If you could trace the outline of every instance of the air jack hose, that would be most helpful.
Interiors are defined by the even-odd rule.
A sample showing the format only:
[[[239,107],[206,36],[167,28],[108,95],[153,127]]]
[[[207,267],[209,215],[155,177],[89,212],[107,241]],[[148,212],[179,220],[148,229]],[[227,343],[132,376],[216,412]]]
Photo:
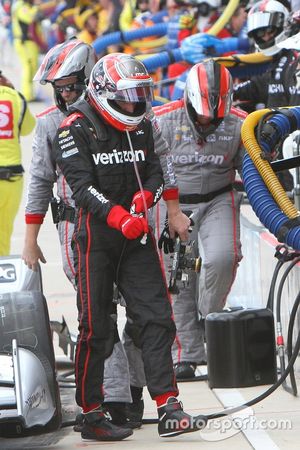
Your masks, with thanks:
[[[276,311],[276,330],[277,338],[276,336],[277,349],[280,365],[280,373],[282,374],[285,369],[285,355],[284,340],[282,331],[281,314],[281,303],[283,287],[289,273],[300,260],[300,253],[296,252],[290,251],[286,245],[282,244],[276,246],[276,251],[274,257],[278,259],[277,263],[273,272],[268,297],[267,308],[274,312],[274,306],[275,288],[279,273],[280,270],[285,263],[290,262],[290,264],[284,272],[282,276],[277,290]],[[291,388],[287,385],[286,380],[282,384],[284,389],[295,396],[297,395],[297,387],[293,367],[290,372]],[[290,359],[292,354],[292,339],[294,323],[294,318],[291,313],[288,328],[288,359]],[[297,302],[297,298],[292,309],[294,309]]]
[[[298,255],[294,254],[294,259],[289,265],[282,275],[278,288],[277,294],[276,309],[276,317],[277,339],[277,343],[278,353],[280,364],[280,368],[282,374],[285,369],[284,338],[283,340],[281,317],[281,303],[283,288],[288,275],[295,265],[299,263],[300,259],[300,255],[298,252]],[[295,379],[294,370],[292,366],[290,373],[290,378],[292,386],[292,390],[288,387],[285,380],[283,384],[284,389],[291,393],[295,396],[297,395],[297,387]],[[291,354],[291,342],[288,346],[289,347],[288,356],[290,360]],[[291,330],[294,324],[290,318],[289,325],[289,329],[291,323]],[[297,298],[300,296],[298,294]]]

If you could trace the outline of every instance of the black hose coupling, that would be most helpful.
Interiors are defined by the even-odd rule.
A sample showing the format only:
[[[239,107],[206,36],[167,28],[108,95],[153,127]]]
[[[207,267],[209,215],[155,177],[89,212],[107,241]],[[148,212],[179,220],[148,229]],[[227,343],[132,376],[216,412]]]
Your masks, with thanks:
[[[285,262],[291,261],[296,258],[299,257],[300,257],[300,252],[290,250],[288,246],[284,244],[280,244],[276,246],[276,250],[274,256],[275,257],[280,261]]]

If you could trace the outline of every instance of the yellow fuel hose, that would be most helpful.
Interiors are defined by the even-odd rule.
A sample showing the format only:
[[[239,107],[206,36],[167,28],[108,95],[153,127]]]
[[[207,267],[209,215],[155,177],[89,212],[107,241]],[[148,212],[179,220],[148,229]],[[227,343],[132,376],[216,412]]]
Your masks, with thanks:
[[[212,35],[217,35],[225,26],[229,21],[232,16],[239,5],[240,1],[238,0],[230,0],[228,4],[221,15],[215,23],[206,33]]]
[[[233,67],[235,66],[245,64],[243,65],[250,64],[260,64],[270,62],[273,60],[273,57],[264,55],[262,52],[253,52],[255,53],[245,54],[239,54],[227,56],[221,56],[212,58],[219,63],[227,67]]]
[[[245,147],[254,164],[278,206],[286,216],[290,219],[298,217],[299,213],[289,198],[271,167],[270,163],[266,160],[262,159],[261,155],[262,151],[256,139],[254,130],[260,119],[267,113],[273,111],[270,109],[263,109],[255,111],[248,115],[243,124],[241,130],[241,136]]]

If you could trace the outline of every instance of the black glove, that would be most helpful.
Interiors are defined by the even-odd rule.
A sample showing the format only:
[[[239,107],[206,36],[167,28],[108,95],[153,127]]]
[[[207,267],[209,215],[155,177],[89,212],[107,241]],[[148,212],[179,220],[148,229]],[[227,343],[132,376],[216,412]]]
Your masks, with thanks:
[[[164,228],[159,238],[158,242],[158,246],[161,251],[162,247],[165,254],[171,253],[174,253],[174,244],[175,240],[170,237],[170,234],[168,221],[168,217],[166,216],[165,222],[164,224]],[[188,216],[191,220],[191,226],[195,224],[194,223],[190,216],[192,215],[192,211],[182,211],[184,214]],[[191,228],[188,230],[191,231]]]
[[[261,155],[263,159],[270,161],[275,160],[278,155],[277,150],[282,140],[281,137],[281,133],[279,129],[271,123],[266,122],[257,128],[256,132],[258,141],[261,146],[262,141],[268,145],[269,151],[263,151]]]
[[[163,231],[162,232],[159,238],[158,242],[158,246],[161,251],[162,247],[165,254],[172,253],[174,252],[174,240],[170,237],[170,233],[169,228],[168,219],[166,218]]]

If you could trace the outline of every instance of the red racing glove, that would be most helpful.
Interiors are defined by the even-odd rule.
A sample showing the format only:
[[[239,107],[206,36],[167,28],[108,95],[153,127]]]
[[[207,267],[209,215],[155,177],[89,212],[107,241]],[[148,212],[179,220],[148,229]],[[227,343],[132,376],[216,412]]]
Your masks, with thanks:
[[[115,205],[111,210],[108,215],[107,220],[107,224],[111,227],[121,231],[124,236],[128,239],[132,240],[138,238],[141,234],[148,233],[149,230],[147,221],[142,217],[134,217],[126,210],[120,205]]]
[[[142,193],[141,191],[137,191],[134,195],[132,201],[130,209],[131,213],[136,214],[140,214],[145,212],[143,197]],[[152,192],[145,190],[143,192],[145,199],[147,207],[147,209],[151,207],[153,203],[153,196]]]

